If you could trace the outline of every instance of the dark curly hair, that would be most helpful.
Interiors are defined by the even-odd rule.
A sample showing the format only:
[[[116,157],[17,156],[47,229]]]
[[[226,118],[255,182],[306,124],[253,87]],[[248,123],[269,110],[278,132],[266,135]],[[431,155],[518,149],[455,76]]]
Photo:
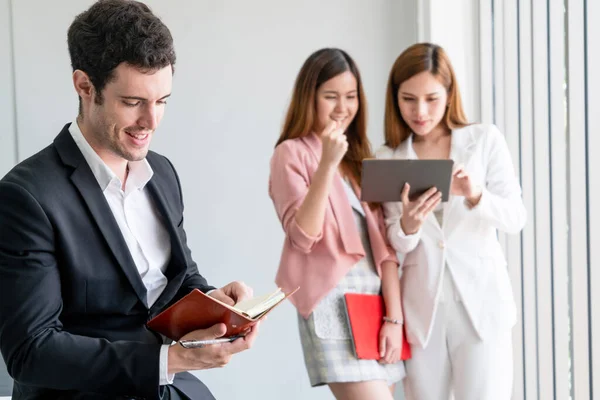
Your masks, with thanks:
[[[154,71],[175,64],[176,57],[171,33],[164,23],[143,3],[130,0],[99,0],[87,10],[76,17],[68,31],[68,45],[73,71],[80,70],[88,75],[96,91],[96,102],[103,103],[101,93],[107,83],[114,79],[114,71],[117,66],[124,62],[145,71]]]

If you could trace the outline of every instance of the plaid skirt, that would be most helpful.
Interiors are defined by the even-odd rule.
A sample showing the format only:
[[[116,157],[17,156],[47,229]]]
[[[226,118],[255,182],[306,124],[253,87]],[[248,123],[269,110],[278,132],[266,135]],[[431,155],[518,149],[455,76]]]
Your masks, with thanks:
[[[387,382],[388,386],[397,382],[404,378],[405,374],[404,363],[401,361],[395,364],[381,364],[375,360],[367,360],[357,359],[353,350],[349,327],[345,311],[343,295],[348,292],[356,293],[379,294],[381,289],[381,281],[376,271],[370,249],[363,217],[355,211],[355,216],[364,247],[367,252],[366,256],[354,266],[350,270],[332,291],[330,291],[306,320],[298,313],[298,322],[305,363],[312,387],[335,382],[355,382],[375,380],[383,380]]]

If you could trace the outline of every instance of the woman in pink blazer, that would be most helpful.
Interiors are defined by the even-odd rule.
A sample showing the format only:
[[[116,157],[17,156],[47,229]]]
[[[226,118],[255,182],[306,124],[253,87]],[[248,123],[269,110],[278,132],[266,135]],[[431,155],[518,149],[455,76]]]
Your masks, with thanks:
[[[269,192],[285,233],[285,239],[276,281],[286,292],[300,286],[300,290],[290,298],[298,310],[300,335],[311,386],[328,385],[337,399],[392,399],[393,385],[404,377],[404,365],[399,361],[402,338],[403,316],[395,251],[387,243],[381,206],[359,202],[362,159],[373,156],[366,134],[366,104],[359,72],[353,60],[340,49],[322,49],[312,54],[305,62],[298,75],[282,132],[271,161]],[[349,328],[345,314],[343,294],[347,292],[382,294],[385,302],[386,314],[380,333],[380,351],[383,360],[359,360],[354,355]]]

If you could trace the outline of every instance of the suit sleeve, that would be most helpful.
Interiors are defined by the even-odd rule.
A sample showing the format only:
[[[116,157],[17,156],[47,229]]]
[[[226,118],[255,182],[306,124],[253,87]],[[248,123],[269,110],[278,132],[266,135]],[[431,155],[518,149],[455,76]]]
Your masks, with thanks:
[[[62,308],[61,279],[69,279],[60,275],[56,255],[58,251],[52,224],[37,200],[19,184],[4,181],[0,183],[0,268],[0,349],[10,375],[17,381],[27,385],[55,389],[143,397],[153,399],[158,398],[159,366],[160,345],[128,341],[110,342],[104,339],[77,335],[64,331],[60,318]]]
[[[187,272],[181,287],[172,302],[179,300],[194,289],[198,289],[205,293],[216,288],[207,283],[207,280],[199,273],[196,262],[192,258],[191,250],[187,243],[187,235],[184,228],[184,220],[183,216],[184,206],[182,189],[178,174],[171,162],[167,159],[175,177],[181,206],[182,217],[176,229],[184,248],[185,259],[187,266]]]
[[[315,236],[309,235],[299,226],[296,220],[296,213],[304,201],[310,186],[306,173],[302,169],[302,162],[297,155],[290,148],[288,143],[284,142],[277,147],[270,163],[269,194],[273,202],[276,212],[284,230],[286,238],[295,249],[308,255],[317,243],[323,239],[323,229]]]
[[[482,190],[482,195],[479,203],[474,207],[467,206],[481,218],[487,221],[500,231],[511,234],[515,234],[521,231],[526,222],[526,210],[521,195],[521,188],[514,170],[509,150],[504,137],[496,127],[492,126],[488,134],[487,147],[488,161],[485,186]]]

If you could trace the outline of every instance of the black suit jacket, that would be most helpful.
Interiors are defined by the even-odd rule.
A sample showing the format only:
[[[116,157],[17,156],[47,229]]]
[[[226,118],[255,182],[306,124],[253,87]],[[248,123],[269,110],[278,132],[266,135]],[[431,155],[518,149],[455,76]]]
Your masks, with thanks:
[[[155,174],[146,185],[170,235],[172,252],[166,274],[169,283],[151,309],[146,305],[146,290],[109,206],[89,166],[69,133],[67,124],[50,146],[16,166],[0,182],[0,348],[9,372],[14,380],[13,399],[95,399],[127,397],[159,398],[159,354],[162,341],[159,335],[147,329],[146,321],[195,288],[205,291],[212,289],[198,272],[187,245],[183,222],[183,201],[178,177],[172,165],[165,157],[149,151],[147,158]],[[190,374],[178,375],[174,384],[192,399],[213,399],[208,389]]]

